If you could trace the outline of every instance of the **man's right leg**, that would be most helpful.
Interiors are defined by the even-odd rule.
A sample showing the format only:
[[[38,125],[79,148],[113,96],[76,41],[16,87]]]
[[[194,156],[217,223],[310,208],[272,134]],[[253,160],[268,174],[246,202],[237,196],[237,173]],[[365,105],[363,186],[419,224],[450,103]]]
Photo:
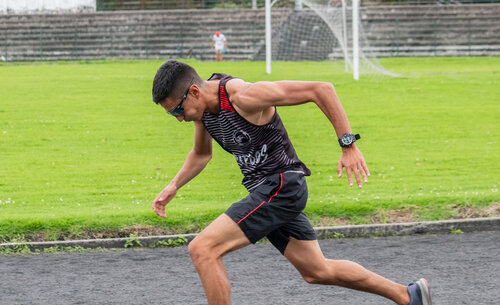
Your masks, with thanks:
[[[374,293],[392,300],[398,304],[407,305],[410,301],[410,296],[405,286],[398,284],[387,279],[368,270],[356,263],[344,260],[329,260],[324,257],[317,240],[298,240],[290,237],[290,241],[287,246],[284,255],[297,269],[306,281],[313,284],[334,285],[367,292]]]
[[[211,305],[215,304],[220,305],[230,304],[230,284],[228,278],[222,259],[224,255],[230,252],[246,246],[250,244],[250,242],[238,225],[226,214],[222,214],[207,227],[190,243],[188,248],[194,265],[199,275],[205,290],[208,302]]]

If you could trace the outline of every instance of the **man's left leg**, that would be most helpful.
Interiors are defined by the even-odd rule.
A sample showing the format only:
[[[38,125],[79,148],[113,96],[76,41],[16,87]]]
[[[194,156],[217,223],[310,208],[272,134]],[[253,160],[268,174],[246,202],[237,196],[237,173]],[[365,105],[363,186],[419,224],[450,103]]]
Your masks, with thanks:
[[[224,255],[230,252],[246,246],[251,243],[236,223],[226,214],[222,214],[207,227],[189,244],[188,249],[195,267],[201,279],[209,305],[221,305],[230,304],[230,283],[222,259]]]
[[[350,261],[342,260],[331,260],[324,257],[317,240],[298,240],[291,237],[285,251],[284,255],[296,268],[307,282],[314,284],[334,285],[377,294],[392,300],[398,304],[407,305],[410,301],[406,287],[391,281],[366,269],[358,264]]]

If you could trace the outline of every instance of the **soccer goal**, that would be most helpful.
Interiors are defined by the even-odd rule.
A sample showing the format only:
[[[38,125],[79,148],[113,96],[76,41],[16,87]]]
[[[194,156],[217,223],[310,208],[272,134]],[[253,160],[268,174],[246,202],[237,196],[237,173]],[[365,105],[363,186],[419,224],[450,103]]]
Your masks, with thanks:
[[[376,50],[370,47],[369,43],[364,34],[364,29],[361,22],[359,0],[300,0],[294,11],[289,14],[279,26],[271,22],[271,8],[277,1],[266,0],[266,73],[271,74],[271,64],[273,60],[315,60],[319,61],[332,60],[344,60],[346,72],[352,73],[354,79],[358,80],[361,74],[382,74],[392,76],[396,76],[381,65],[376,56]]]

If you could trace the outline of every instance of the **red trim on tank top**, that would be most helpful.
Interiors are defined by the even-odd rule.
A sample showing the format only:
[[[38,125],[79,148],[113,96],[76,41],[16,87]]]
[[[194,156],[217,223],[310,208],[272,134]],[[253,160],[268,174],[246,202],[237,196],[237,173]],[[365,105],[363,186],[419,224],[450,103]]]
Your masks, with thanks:
[[[232,112],[236,112],[230,104],[228,99],[227,94],[225,90],[224,85],[220,85],[219,91],[220,103],[221,109]]]

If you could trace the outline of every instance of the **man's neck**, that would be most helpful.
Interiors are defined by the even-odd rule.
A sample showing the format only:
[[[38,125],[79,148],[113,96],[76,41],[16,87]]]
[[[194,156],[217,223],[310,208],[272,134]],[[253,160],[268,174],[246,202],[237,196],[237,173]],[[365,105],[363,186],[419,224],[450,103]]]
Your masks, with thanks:
[[[218,80],[216,81],[205,81],[204,85],[205,89],[204,91],[206,104],[206,111],[212,114],[218,114],[219,112],[219,82]]]

